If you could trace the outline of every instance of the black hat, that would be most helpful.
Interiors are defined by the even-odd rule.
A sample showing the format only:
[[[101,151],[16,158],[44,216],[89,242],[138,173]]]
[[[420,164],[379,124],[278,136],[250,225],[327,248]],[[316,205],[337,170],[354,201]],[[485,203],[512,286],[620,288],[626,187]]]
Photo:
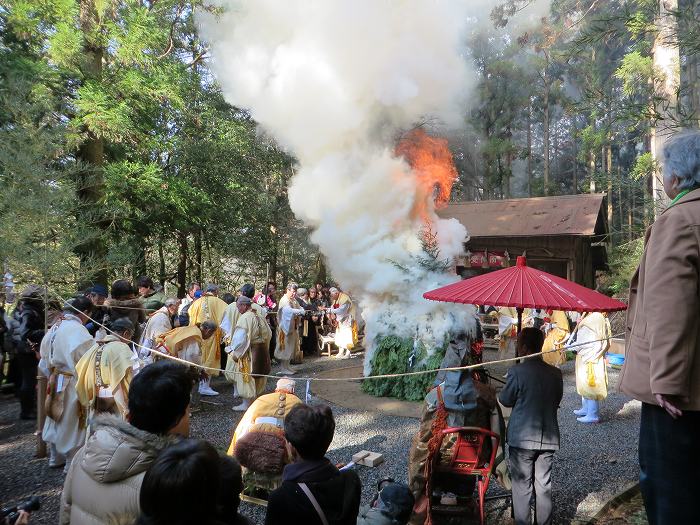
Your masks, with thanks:
[[[255,293],[255,288],[253,284],[247,283],[241,287],[240,291],[241,295],[245,296],[252,299]]]
[[[117,319],[111,323],[109,327],[111,331],[118,333],[125,332],[123,331],[128,331],[132,333],[134,332],[134,325],[131,320],[127,317],[123,317]]]
[[[400,522],[405,522],[410,518],[415,501],[413,495],[406,484],[390,482],[383,486],[379,493],[379,497],[381,501],[381,510]]]

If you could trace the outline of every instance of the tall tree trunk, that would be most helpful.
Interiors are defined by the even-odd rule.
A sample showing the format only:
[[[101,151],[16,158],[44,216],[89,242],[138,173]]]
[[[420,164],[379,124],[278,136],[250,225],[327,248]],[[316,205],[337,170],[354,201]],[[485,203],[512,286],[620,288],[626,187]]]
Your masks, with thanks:
[[[680,87],[680,55],[678,46],[675,44],[678,27],[677,19],[674,13],[678,8],[678,0],[659,0],[659,14],[656,21],[656,25],[659,29],[654,42],[652,54],[654,68],[659,74],[654,86],[656,101],[655,110],[659,117],[652,128],[651,133],[651,150],[654,161],[660,162],[664,145],[673,132],[678,119],[678,101],[677,94]],[[663,182],[661,172],[653,173],[651,184],[651,192],[654,205],[653,210],[655,217],[668,206],[669,200],[663,189]]]
[[[166,270],[165,256],[164,252],[163,239],[159,235],[158,242],[159,269],[158,279],[161,285],[161,286],[165,286],[166,276],[165,274]]]
[[[185,297],[187,290],[187,253],[188,249],[187,234],[181,231],[177,231],[178,253],[177,279],[178,287],[178,297],[183,298]]]
[[[91,129],[84,129],[85,139],[78,149],[77,157],[83,167],[78,174],[77,196],[81,203],[76,217],[81,224],[94,226],[94,230],[86,241],[76,246],[75,251],[80,260],[82,284],[88,284],[92,281],[106,284],[108,276],[106,261],[107,247],[104,232],[106,225],[101,212],[101,207],[104,195],[104,179],[103,168],[105,156],[103,139],[98,137]],[[102,64],[104,52],[100,38],[100,19],[94,0],[80,0],[79,9],[79,22],[83,40],[82,45],[82,68],[85,81],[102,82]]]
[[[527,149],[528,153],[527,160],[528,188],[528,196],[531,197],[533,196],[532,186],[533,180],[533,164],[532,157],[533,153],[532,146],[532,99],[530,98],[528,103],[527,124]]]
[[[696,128],[700,127],[700,80],[698,66],[699,56],[695,49],[688,49],[688,42],[685,38],[679,42],[679,53],[682,65],[680,71],[680,90],[681,100],[679,104],[682,108],[682,113],[686,118],[684,126]],[[677,19],[679,35],[690,34],[700,17],[700,2],[696,0],[678,0],[678,7],[681,14]]]
[[[588,167],[589,171],[589,179],[590,177],[589,186],[589,190],[591,194],[596,193],[596,183],[595,179],[596,169],[596,160],[595,153],[591,150],[589,153]]]
[[[605,147],[607,190],[607,215],[609,227],[613,230],[613,191],[612,168],[612,151],[610,143],[609,141]],[[620,223],[620,229],[622,226]]]
[[[201,230],[197,230],[194,235],[195,266],[195,280],[202,283],[203,268],[202,245],[202,241]]]
[[[544,87],[543,112],[543,175],[544,191],[543,193],[546,197],[549,193],[550,165],[550,133],[549,110],[549,106],[550,86],[547,77],[547,73],[545,68]]]
[[[634,237],[634,224],[635,202],[635,190],[634,185],[630,185],[628,189],[630,201],[628,211],[628,240],[632,241]]]
[[[315,282],[311,284],[315,285],[315,283],[320,283],[324,285],[327,283],[327,269],[325,261],[323,254],[319,253],[317,257],[317,269]]]
[[[144,276],[148,274],[147,265],[147,248],[146,243],[142,243],[140,247],[139,252],[139,258],[137,262],[132,271],[134,272],[134,280],[141,276]]]
[[[506,154],[506,166],[504,172],[504,198],[509,199],[511,196],[511,190],[512,162],[513,158],[511,146],[512,133],[509,125],[506,129],[506,137],[508,141],[508,148]]]
[[[619,219],[619,238],[621,243],[624,238],[624,217],[623,202],[624,204],[623,195],[623,188],[621,172],[621,168],[619,165],[619,156],[618,158],[617,175],[618,185],[618,197]]]
[[[277,286],[278,262],[278,249],[277,236],[272,236],[272,251],[269,263],[269,271],[268,280],[276,284]]]
[[[573,193],[575,196],[578,192],[578,137],[577,122],[574,116],[573,123],[573,147],[574,151],[573,160]]]

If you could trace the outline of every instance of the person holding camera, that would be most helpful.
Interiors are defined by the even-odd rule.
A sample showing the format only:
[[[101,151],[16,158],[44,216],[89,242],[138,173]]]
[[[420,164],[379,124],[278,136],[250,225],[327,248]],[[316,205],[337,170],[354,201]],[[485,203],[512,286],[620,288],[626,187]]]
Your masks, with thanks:
[[[15,505],[5,506],[0,509],[0,525],[28,525],[30,522],[30,513],[39,510],[40,506],[40,500],[38,496],[33,496]]]

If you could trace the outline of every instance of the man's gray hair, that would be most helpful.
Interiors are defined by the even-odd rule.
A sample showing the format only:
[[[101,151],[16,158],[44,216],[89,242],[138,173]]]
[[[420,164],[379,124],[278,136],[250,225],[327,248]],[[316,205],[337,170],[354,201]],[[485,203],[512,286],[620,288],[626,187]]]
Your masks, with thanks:
[[[172,297],[165,299],[164,305],[167,307],[174,306],[175,306],[179,304],[180,300],[176,298]]]
[[[679,179],[678,190],[685,190],[700,186],[700,131],[694,130],[689,130],[678,133],[670,138],[663,148],[663,178],[667,179],[674,175]]]
[[[220,286],[216,284],[212,283],[206,286],[205,292],[211,293],[213,292],[217,292],[220,288]]]
[[[202,330],[215,331],[218,327],[217,323],[214,322],[214,321],[208,320],[201,323],[200,328]]]

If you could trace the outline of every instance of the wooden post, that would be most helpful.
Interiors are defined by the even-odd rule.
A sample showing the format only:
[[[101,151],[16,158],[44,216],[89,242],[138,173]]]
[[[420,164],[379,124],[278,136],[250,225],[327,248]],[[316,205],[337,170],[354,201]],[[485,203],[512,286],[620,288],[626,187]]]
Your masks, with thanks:
[[[47,384],[47,378],[43,374],[39,373],[37,379],[37,428],[36,432],[37,440],[36,458],[45,458],[47,455],[47,446],[42,437],[42,432],[46,417],[45,408],[44,409],[45,404]]]
[[[45,405],[46,394],[48,379],[38,370],[37,381],[37,429],[35,434],[37,438],[36,458],[45,458],[47,455],[47,447],[42,436],[43,428],[46,418]],[[44,278],[44,323],[45,337],[47,336],[48,328],[48,279]]]

